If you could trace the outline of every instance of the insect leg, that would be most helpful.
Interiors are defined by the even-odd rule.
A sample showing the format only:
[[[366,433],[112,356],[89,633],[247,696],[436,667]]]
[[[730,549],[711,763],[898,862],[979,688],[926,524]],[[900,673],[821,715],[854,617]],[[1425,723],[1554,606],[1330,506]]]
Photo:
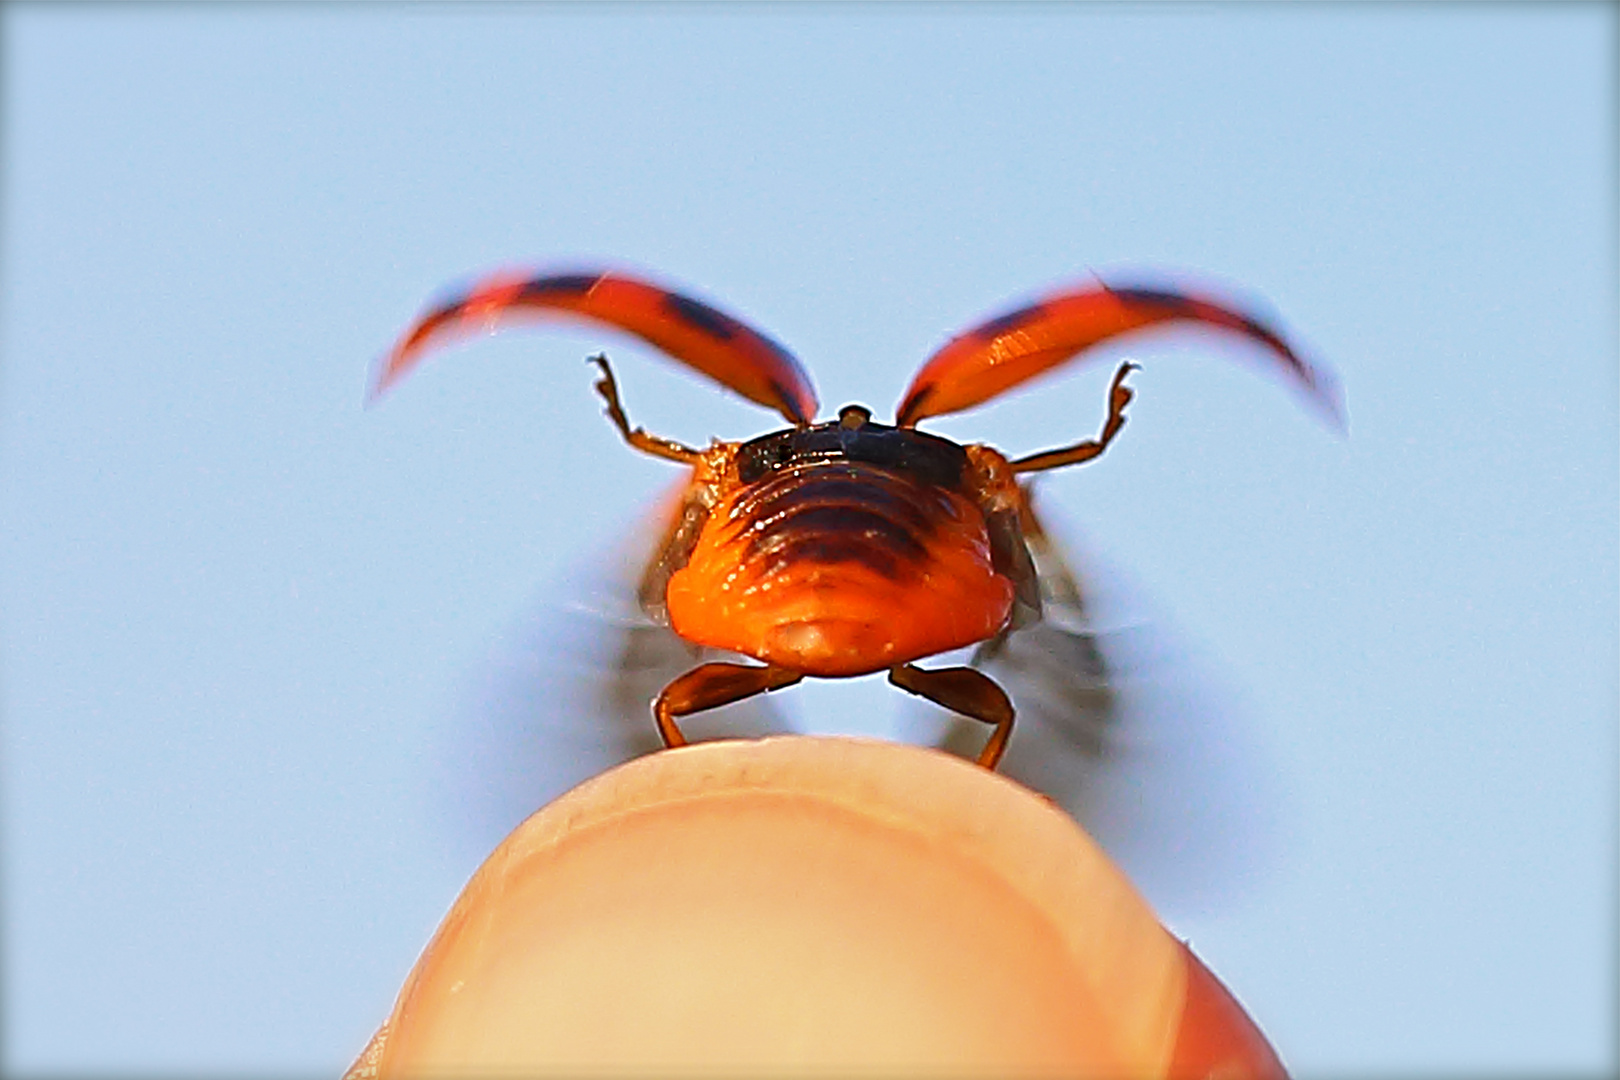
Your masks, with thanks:
[[[604,353],[587,358],[587,362],[596,364],[604,376],[593,385],[606,404],[605,412],[627,442],[635,448],[651,455],[690,464],[702,457],[700,452],[677,442],[648,434],[645,430],[639,427],[631,429],[619,398],[617,383]]]
[[[960,667],[926,670],[906,664],[890,669],[888,679],[895,686],[959,713],[995,726],[995,730],[978,758],[978,763],[994,771],[1004,751],[1011,732],[1015,715],[1014,709],[1006,693],[989,677],[970,667]]]
[[[790,686],[802,680],[803,674],[772,666],[759,667],[723,662],[709,662],[701,665],[677,678],[662,691],[653,706],[654,716],[666,747],[686,746],[687,741],[675,722],[675,718],[714,708],[770,691]]]
[[[1123,427],[1126,420],[1124,409],[1133,397],[1134,391],[1123,383],[1130,371],[1137,369],[1138,365],[1127,361],[1120,366],[1111,382],[1109,409],[1102,433],[1097,440],[1086,440],[1064,448],[1038,453],[1014,460],[1010,463],[1015,473],[1040,471],[1088,461],[1102,454]]]

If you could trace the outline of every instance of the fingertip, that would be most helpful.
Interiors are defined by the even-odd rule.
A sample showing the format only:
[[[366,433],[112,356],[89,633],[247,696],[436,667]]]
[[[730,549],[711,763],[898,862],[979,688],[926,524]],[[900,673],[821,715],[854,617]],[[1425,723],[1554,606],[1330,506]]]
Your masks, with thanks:
[[[702,743],[637,759],[578,787],[520,825],[475,875],[412,971],[392,1015],[350,1076],[467,1072],[671,1071],[1183,1076],[1176,1063],[1247,1061],[1198,1053],[1262,1039],[1235,1003],[1212,992],[1196,958],[1166,932],[1123,876],[1070,819],[1041,797],[992,772],[936,751],[865,740],[794,738]]]

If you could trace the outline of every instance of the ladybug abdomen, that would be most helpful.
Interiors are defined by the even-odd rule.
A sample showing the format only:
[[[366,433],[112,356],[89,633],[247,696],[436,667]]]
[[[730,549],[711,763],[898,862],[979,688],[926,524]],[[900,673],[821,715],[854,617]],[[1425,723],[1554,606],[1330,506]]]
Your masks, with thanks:
[[[964,495],[902,469],[841,458],[788,465],[740,486],[713,509],[685,567],[670,578],[666,598],[672,629],[687,640],[748,655],[785,668],[817,676],[857,676],[977,642],[995,634],[1008,620],[1013,585],[993,569],[988,534],[979,509]]]

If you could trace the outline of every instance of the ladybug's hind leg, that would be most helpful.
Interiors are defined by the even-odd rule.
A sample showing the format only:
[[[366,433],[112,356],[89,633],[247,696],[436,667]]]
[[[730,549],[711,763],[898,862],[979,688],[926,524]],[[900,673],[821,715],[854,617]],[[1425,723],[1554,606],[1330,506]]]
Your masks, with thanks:
[[[671,748],[688,744],[687,740],[675,722],[676,718],[714,708],[798,683],[804,676],[800,673],[773,666],[760,667],[724,662],[709,662],[678,677],[665,688],[654,703],[654,716],[665,745]]]
[[[617,384],[605,354],[599,354],[587,358],[587,362],[598,366],[604,376],[593,385],[606,404],[606,414],[626,441],[635,448],[651,455],[690,464],[700,459],[701,452],[674,441],[649,434],[642,428],[631,428],[620,401]]]
[[[1015,713],[1010,700],[1002,688],[986,675],[970,667],[960,667],[926,670],[907,664],[890,669],[889,681],[896,686],[956,712],[996,726],[977,762],[990,770],[995,769],[1005,749],[1012,729]]]

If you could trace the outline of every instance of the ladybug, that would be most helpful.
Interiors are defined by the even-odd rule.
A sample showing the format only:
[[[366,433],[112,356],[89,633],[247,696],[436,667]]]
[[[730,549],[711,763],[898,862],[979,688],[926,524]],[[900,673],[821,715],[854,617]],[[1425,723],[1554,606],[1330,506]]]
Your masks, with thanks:
[[[921,667],[927,658],[971,646],[991,656],[1018,630],[1041,622],[1044,565],[1053,563],[1023,476],[1091,461],[1103,453],[1125,426],[1133,362],[1120,363],[1111,382],[1105,419],[1097,437],[1015,458],[984,444],[964,445],[918,429],[921,421],[974,407],[1122,335],[1167,323],[1217,328],[1256,342],[1331,418],[1342,418],[1335,382],[1327,372],[1306,362],[1276,330],[1227,303],[1179,288],[1124,287],[1098,282],[1067,288],[983,322],[948,341],[918,370],[889,425],[858,404],[818,423],[818,401],[809,375],[793,354],[770,337],[700,300],[627,273],[597,270],[552,274],[502,273],[485,278],[422,314],[378,365],[370,387],[373,400],[399,380],[435,343],[530,314],[562,314],[627,332],[732,391],[780,413],[790,426],[743,442],[720,441],[699,450],[630,426],[606,355],[593,356],[606,415],[631,447],[691,471],[637,593],[644,612],[691,645],[729,651],[758,663],[704,662],[665,685],[650,710],[666,747],[686,744],[678,719],[813,678],[845,678],[886,671],[891,684],[994,728],[977,761],[993,770],[1007,747],[1016,712],[1005,690],[975,666]]]

